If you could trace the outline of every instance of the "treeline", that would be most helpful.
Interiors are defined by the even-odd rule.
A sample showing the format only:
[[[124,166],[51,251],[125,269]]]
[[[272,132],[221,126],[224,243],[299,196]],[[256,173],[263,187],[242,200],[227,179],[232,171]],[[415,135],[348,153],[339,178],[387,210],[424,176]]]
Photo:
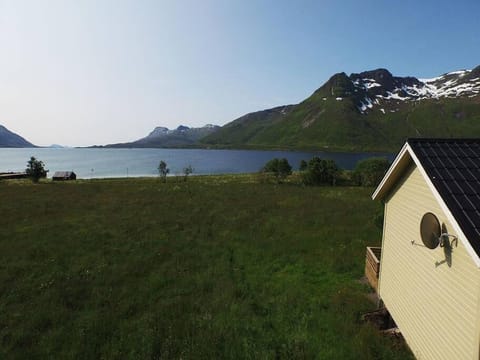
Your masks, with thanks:
[[[300,183],[307,186],[324,185],[334,186],[338,185],[377,186],[384,176],[390,165],[389,159],[375,157],[362,160],[357,163],[354,170],[350,171],[341,169],[334,160],[328,159],[322,159],[316,156],[307,161],[301,160],[298,172],[293,172],[291,166],[286,158],[275,158],[267,162],[262,168],[258,174],[259,178],[262,182],[273,181],[278,183],[287,182]],[[26,174],[33,182],[37,183],[41,178],[45,178],[47,174],[44,163],[33,156],[27,163]],[[167,176],[170,172],[166,162],[161,160],[157,168],[159,176],[163,183],[167,181]],[[195,171],[190,164],[183,168],[183,181],[187,181],[188,177]]]
[[[331,159],[322,159],[316,156],[308,161],[302,159],[299,165],[299,171],[295,173],[292,172],[292,167],[286,158],[276,158],[271,160],[266,163],[259,173],[261,180],[266,181],[272,180],[278,183],[287,181],[294,182],[299,182],[306,186],[319,185],[331,185],[329,186],[342,185],[373,186],[377,186],[384,176],[391,163],[385,158],[368,158],[360,161],[356,164],[355,169],[351,171],[343,170]]]

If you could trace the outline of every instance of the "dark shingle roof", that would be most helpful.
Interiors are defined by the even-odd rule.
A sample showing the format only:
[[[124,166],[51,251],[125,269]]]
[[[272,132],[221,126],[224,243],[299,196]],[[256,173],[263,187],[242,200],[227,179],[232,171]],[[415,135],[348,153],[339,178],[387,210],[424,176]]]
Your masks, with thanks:
[[[407,141],[436,189],[442,198],[475,251],[480,257],[480,139],[424,139],[414,138]]]

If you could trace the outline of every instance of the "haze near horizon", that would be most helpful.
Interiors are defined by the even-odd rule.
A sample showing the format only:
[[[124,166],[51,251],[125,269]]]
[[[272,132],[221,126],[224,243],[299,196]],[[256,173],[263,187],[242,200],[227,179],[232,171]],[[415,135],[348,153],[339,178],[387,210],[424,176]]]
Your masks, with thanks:
[[[145,136],[157,126],[175,128],[180,125],[199,127],[208,124],[222,125],[249,112],[302,101],[336,72],[352,73],[383,67],[397,76],[433,77],[459,69],[470,69],[480,64],[480,30],[477,19],[480,9],[479,1],[407,1],[396,3],[373,1],[260,1],[104,1],[20,1],[0,1],[0,107],[0,123],[35,144],[45,146],[55,143],[78,146],[132,141]]]

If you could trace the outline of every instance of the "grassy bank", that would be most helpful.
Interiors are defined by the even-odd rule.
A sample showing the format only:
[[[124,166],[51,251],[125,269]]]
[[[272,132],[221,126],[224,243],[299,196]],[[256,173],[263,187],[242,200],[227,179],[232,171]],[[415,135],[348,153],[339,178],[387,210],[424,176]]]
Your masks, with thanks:
[[[357,280],[362,278],[366,244],[379,244],[381,234],[371,221],[381,205],[370,201],[371,189],[340,187],[307,187],[258,183],[251,176],[227,176],[223,177],[195,177],[186,182],[161,182],[157,179],[102,180],[69,183],[41,183],[36,186],[24,181],[0,182],[0,358],[181,358],[185,359],[240,358],[401,359],[410,358],[408,351],[360,321],[359,313],[375,308],[366,296],[369,290]]]

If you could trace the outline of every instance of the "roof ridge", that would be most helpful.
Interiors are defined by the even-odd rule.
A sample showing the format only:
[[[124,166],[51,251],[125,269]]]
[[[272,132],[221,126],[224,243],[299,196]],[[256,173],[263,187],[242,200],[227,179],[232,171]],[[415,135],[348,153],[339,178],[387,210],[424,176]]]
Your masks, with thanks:
[[[407,138],[407,142],[409,143],[422,142],[429,142],[436,143],[441,142],[456,143],[460,142],[469,143],[480,143],[480,138],[432,138],[420,137],[416,137],[414,138]]]

